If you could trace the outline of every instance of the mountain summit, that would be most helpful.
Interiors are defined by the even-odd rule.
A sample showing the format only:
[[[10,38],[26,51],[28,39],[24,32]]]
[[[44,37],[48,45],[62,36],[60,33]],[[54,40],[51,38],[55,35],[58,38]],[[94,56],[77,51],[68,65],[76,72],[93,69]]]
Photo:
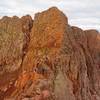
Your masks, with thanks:
[[[40,13],[35,14],[34,21],[30,15],[24,16],[21,18],[16,17],[18,16],[10,17],[4,16],[0,21],[0,81],[0,100],[100,100],[100,78],[99,80],[100,72],[100,33],[95,30],[83,30],[77,27],[68,24],[68,19],[62,11],[55,7],[52,7],[47,10]]]

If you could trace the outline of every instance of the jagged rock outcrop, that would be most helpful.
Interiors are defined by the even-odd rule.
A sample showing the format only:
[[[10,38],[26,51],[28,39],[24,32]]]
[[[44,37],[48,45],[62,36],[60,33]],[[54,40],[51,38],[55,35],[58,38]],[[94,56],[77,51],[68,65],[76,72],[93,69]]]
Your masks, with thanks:
[[[18,73],[20,72],[22,61],[24,56],[24,52],[26,51],[27,46],[26,46],[28,42],[27,41],[27,36],[29,35],[25,35],[30,33],[28,32],[27,32],[28,30],[29,32],[32,26],[29,24],[33,24],[32,22],[32,18],[29,16],[25,16],[21,18],[21,19],[16,16],[10,17],[8,17],[6,16],[1,19],[0,20],[0,80],[3,80],[0,83],[0,90],[2,91],[7,87],[9,82],[16,81],[14,80],[18,77]],[[24,30],[26,27],[26,33]],[[1,94],[0,96],[1,98]],[[1,87],[2,86],[4,87]]]
[[[6,17],[0,20],[0,36],[4,37],[4,38],[1,42],[0,40],[1,45],[0,54],[0,64],[1,64],[3,68],[7,71],[8,71],[3,63],[3,59],[7,61],[11,61],[11,64],[19,64],[19,66],[10,66],[8,62],[7,67],[8,68],[10,68],[9,72],[11,73],[16,70],[16,72],[18,69],[19,73],[13,73],[14,79],[12,83],[12,81],[13,77],[7,79],[10,81],[7,81],[6,86],[0,85],[0,96],[1,100],[37,100],[99,100],[100,98],[100,82],[99,78],[100,74],[100,35],[98,31],[94,30],[88,30],[84,31],[81,29],[77,27],[71,26],[68,24],[68,20],[66,16],[59,9],[55,7],[53,7],[41,13],[38,13],[35,15],[34,22],[29,15],[25,16],[20,19],[16,17],[10,18]],[[7,27],[3,26],[3,23],[6,23]],[[7,31],[4,35],[3,34],[3,30]],[[0,71],[6,76],[3,70]],[[17,62],[16,63],[12,60],[17,60]],[[8,48],[10,52],[8,52],[6,48]],[[14,45],[8,46],[11,44],[16,44]],[[12,31],[10,33],[10,27]],[[3,54],[3,50],[5,51]],[[11,70],[14,68],[15,70]],[[8,34],[11,33],[10,35]],[[13,36],[11,35],[14,34]]]

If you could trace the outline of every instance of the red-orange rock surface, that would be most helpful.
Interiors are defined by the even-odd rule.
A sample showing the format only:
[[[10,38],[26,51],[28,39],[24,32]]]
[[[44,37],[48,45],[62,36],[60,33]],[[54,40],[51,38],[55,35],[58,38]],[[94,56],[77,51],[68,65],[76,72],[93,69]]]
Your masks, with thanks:
[[[0,80],[3,80],[2,82],[0,81],[0,100],[100,100],[100,78],[99,80],[100,73],[100,33],[95,30],[87,30],[83,31],[83,30],[77,27],[71,26],[68,24],[68,20],[66,16],[60,10],[55,7],[53,7],[41,13],[36,13],[35,17],[33,22],[32,18],[28,15],[21,18],[15,17],[10,18],[6,17],[0,20],[0,76]]]

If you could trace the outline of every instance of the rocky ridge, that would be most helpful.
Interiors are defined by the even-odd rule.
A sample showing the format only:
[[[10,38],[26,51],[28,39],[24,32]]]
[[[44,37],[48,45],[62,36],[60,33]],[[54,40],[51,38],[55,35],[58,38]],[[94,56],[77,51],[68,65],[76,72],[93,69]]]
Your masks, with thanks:
[[[3,17],[0,21],[0,81],[0,96],[0,100],[100,100],[100,82],[99,78],[100,74],[100,33],[95,30],[83,30],[79,28],[74,26],[70,26],[68,23],[68,19],[62,11],[55,7],[52,7],[45,11],[36,14],[34,20],[28,15],[21,18],[15,17],[17,16],[11,17]]]

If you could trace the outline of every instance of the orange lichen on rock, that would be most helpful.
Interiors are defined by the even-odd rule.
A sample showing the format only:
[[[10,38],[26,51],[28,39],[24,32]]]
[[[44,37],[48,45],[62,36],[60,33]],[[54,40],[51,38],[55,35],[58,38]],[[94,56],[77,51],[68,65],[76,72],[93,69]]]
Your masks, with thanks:
[[[19,77],[16,81],[15,83],[15,87],[18,89],[23,89],[29,80],[33,81],[33,82],[39,79],[43,78],[43,76],[39,74],[38,74],[35,72],[29,72],[23,71]]]
[[[34,56],[38,55],[37,56],[39,57],[38,53],[34,55],[35,49],[37,52],[41,50],[46,51],[46,54],[45,52],[41,52],[42,56],[48,55],[49,57],[51,54],[54,55],[59,52],[59,50],[61,46],[62,41],[64,33],[65,33],[65,29],[67,24],[67,17],[55,7],[52,8],[48,9],[48,10],[41,13],[39,13],[35,15],[34,22],[33,26],[32,31],[30,34],[30,40],[29,49],[23,62],[22,68],[23,66],[24,70],[29,70],[26,68],[32,67],[33,65],[34,60]],[[30,61],[27,60],[30,59]],[[54,51],[56,52],[51,52]],[[63,22],[65,23],[62,23]]]
[[[0,100],[7,100],[5,99],[14,100],[100,100],[100,44],[100,33],[95,30],[83,30],[79,28],[68,24],[68,20],[64,13],[57,8],[53,7],[43,12],[35,14],[34,22],[29,15],[19,18],[15,16],[11,18],[9,17],[3,17],[0,21],[0,77],[0,91]]]

